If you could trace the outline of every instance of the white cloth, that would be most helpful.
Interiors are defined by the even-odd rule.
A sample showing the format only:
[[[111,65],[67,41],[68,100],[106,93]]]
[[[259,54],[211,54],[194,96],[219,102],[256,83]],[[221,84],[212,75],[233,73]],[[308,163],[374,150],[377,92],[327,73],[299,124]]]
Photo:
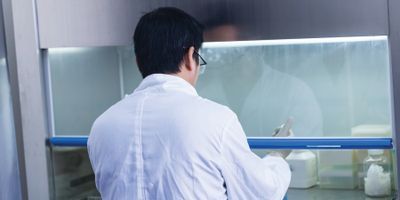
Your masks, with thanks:
[[[146,77],[134,92],[110,108],[95,121],[88,140],[88,151],[96,179],[96,185],[103,199],[107,200],[112,199],[202,199],[260,199],[281,200],[286,192],[289,184],[291,175],[289,167],[285,160],[279,157],[267,156],[262,159],[255,155],[250,149],[247,143],[246,137],[235,114],[228,108],[198,96],[196,90],[186,81],[176,76],[159,74],[155,74]]]

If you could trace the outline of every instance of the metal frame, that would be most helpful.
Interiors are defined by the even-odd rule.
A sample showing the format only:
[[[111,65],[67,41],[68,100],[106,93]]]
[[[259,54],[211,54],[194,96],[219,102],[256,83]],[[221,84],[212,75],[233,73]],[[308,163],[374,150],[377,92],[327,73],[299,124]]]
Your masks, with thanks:
[[[393,119],[393,125],[394,135],[393,133],[394,141],[394,147],[396,151],[397,171],[397,193],[400,192],[399,178],[400,154],[399,150],[400,146],[400,11],[400,1],[396,0],[388,0],[388,9],[389,31],[389,41],[391,57],[391,65],[392,83]]]
[[[119,71],[120,87],[121,97],[119,98],[123,99],[125,97],[125,93],[124,78],[124,73],[122,61],[122,52],[120,48],[117,49],[118,55],[118,65]]]
[[[36,0],[3,0],[3,6],[8,65],[10,73],[10,77],[11,91],[13,99],[13,105],[15,129],[18,156],[22,198],[36,200],[36,199],[45,200],[50,199],[48,169],[45,140],[48,132],[46,105],[46,101],[44,89],[41,54],[39,47],[39,42],[37,22],[36,4]]]
[[[41,56],[43,65],[45,81],[45,87],[47,106],[47,110],[48,120],[47,118],[49,129],[49,136],[53,137],[56,136],[55,133],[55,125],[53,95],[52,82],[51,71],[49,61],[49,53],[48,49],[44,49]]]
[[[18,192],[18,194],[10,194],[0,195],[4,198],[8,197],[9,198],[17,198],[19,199],[24,197],[21,193],[21,188],[25,186],[21,186],[21,177],[20,175],[18,161],[19,156],[17,151],[16,137],[14,131],[7,137],[7,132],[6,135],[1,136],[5,132],[0,132],[0,140],[3,140],[1,145],[5,145],[6,149],[2,148],[6,151],[5,153],[10,155],[5,155],[5,165],[10,167],[14,167],[12,171],[8,171],[6,166],[6,171],[0,172],[0,173],[13,173],[18,172],[12,178],[10,185],[0,185],[0,190],[4,192],[12,192],[10,191]],[[3,4],[4,3],[0,2],[0,15],[1,13],[0,20],[0,46],[1,44],[0,51],[0,57],[2,57],[0,61],[0,65],[5,65],[5,71],[1,72],[1,73],[5,73],[6,82],[5,83],[8,89],[10,90],[10,74],[7,59],[7,47],[5,37],[5,29],[3,8]],[[10,117],[14,120],[14,114],[12,106],[12,98],[11,93],[9,93],[8,100],[8,106],[11,107],[10,112],[11,110]],[[9,163],[11,157],[12,161],[17,160],[16,164]],[[13,151],[7,152],[7,146],[12,148]],[[4,81],[0,80],[0,84],[4,84]],[[5,184],[5,182],[0,180],[2,183],[0,184]],[[1,189],[4,187],[8,188],[4,190]],[[0,79],[2,75],[0,73]],[[13,124],[11,128],[14,128]],[[11,188],[15,186],[17,188]],[[13,123],[12,121],[8,123]]]

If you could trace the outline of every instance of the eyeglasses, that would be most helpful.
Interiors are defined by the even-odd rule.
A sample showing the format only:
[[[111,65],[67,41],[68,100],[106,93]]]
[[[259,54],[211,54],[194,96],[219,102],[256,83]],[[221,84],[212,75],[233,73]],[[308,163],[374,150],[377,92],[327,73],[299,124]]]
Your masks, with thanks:
[[[195,50],[194,49],[194,53],[199,56],[199,57],[201,61],[199,68],[199,73],[202,74],[204,73],[207,63],[201,55]],[[184,49],[188,49],[189,48],[183,47]]]
[[[199,56],[200,60],[201,60],[199,71],[200,74],[203,74],[205,70],[207,63],[202,57],[195,49],[194,52],[194,53]]]
[[[200,66],[208,65],[207,64],[207,63],[202,57],[195,49],[194,52],[194,53],[198,55],[202,62],[201,64],[200,62]]]

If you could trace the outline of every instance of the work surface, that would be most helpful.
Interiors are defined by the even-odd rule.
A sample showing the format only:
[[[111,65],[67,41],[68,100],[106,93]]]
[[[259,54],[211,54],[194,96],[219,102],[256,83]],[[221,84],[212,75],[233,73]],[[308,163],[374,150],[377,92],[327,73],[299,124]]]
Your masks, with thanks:
[[[390,200],[395,199],[394,197],[380,198],[374,198],[366,197],[362,190],[350,190],[328,189],[321,189],[317,187],[307,189],[289,189],[287,199],[290,200]],[[97,200],[101,199],[98,193],[94,190],[83,194],[77,195],[75,199],[84,199]]]
[[[314,188],[306,189],[289,189],[287,197],[288,197],[288,200],[390,200],[395,199],[394,197],[378,198],[372,198],[368,197],[365,195],[363,190],[352,190],[330,189],[323,189],[316,187],[312,187]]]

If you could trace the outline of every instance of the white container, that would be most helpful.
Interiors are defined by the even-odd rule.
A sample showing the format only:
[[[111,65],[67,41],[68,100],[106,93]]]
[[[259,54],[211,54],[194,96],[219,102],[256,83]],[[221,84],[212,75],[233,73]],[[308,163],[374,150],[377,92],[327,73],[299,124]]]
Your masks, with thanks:
[[[364,181],[364,190],[366,195],[373,197],[385,197],[391,195],[391,175],[387,159],[384,154],[384,150],[368,150],[368,157],[364,161],[364,171],[365,176]]]
[[[308,150],[293,150],[286,159],[290,166],[290,167],[292,174],[291,182],[289,186],[291,188],[309,188],[317,184],[317,168],[316,155],[312,152]]]
[[[362,125],[356,126],[352,128],[351,129],[351,136],[354,137],[386,137],[391,136],[391,128],[389,125],[377,124],[364,124]]]
[[[351,136],[354,137],[391,137],[391,127],[390,125],[380,124],[364,124],[353,127],[351,130]],[[359,149],[361,150],[354,150],[355,161],[354,165],[355,165],[357,169],[357,173],[358,183],[360,189],[364,189],[364,180],[365,174],[363,166],[363,162],[366,158],[368,155],[367,150],[365,150]],[[391,165],[391,160],[393,157],[391,151],[384,151],[385,156],[387,157],[389,162],[388,164]]]

